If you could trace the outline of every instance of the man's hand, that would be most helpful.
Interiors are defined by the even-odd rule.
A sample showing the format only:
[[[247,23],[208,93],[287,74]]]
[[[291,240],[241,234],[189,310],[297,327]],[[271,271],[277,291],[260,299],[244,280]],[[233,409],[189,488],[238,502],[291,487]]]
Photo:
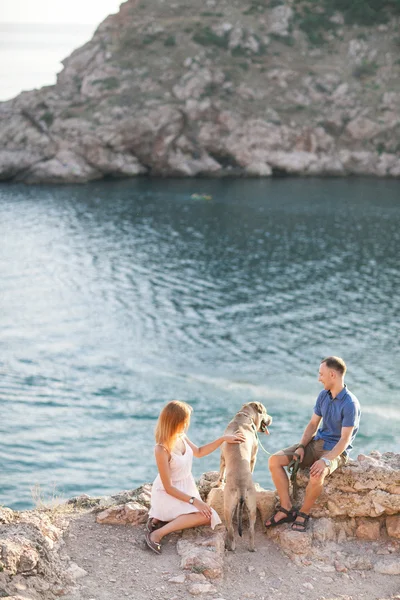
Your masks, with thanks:
[[[327,466],[325,462],[320,459],[313,463],[313,464],[310,469],[310,473],[311,477],[320,477],[328,467]]]
[[[295,452],[299,457],[299,462],[301,463],[303,461],[305,452],[304,448],[300,447],[296,448]]]

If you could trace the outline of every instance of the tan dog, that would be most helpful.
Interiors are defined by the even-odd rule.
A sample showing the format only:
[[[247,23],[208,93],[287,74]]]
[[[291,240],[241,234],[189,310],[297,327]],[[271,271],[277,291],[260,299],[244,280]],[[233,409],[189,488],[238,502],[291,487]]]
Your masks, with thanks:
[[[254,470],[258,448],[257,431],[269,433],[267,427],[272,421],[272,417],[268,415],[264,405],[258,402],[252,402],[244,404],[226,428],[225,434],[234,434],[240,432],[245,436],[246,441],[239,444],[230,444],[224,443],[221,447],[220,471],[218,485],[222,484],[226,477],[226,482],[224,490],[224,516],[227,529],[226,546],[227,550],[235,550],[234,532],[232,522],[235,510],[238,506],[238,532],[242,537],[242,523],[243,505],[246,504],[249,515],[250,543],[249,550],[254,552],[254,529],[256,518],[256,491],[252,476]]]

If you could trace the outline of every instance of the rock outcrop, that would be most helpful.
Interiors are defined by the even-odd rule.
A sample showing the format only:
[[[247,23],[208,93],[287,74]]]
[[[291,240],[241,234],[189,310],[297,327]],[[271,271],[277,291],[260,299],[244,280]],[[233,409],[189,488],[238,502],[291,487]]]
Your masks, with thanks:
[[[385,25],[368,26],[346,23],[342,13],[325,14],[326,6],[284,0],[272,3],[211,0],[211,10],[192,0],[173,4],[156,0],[129,0],[99,26],[92,39],[64,60],[56,85],[20,94],[17,98],[0,104],[0,180],[58,183],[84,182],[105,177],[129,177],[142,175],[183,176],[266,176],[281,175],[324,176],[368,175],[382,177],[400,177],[400,68],[398,41],[400,18],[394,13]]]
[[[59,554],[59,550],[62,544],[62,535],[68,525],[67,515],[50,511],[26,511],[18,513],[6,508],[0,508],[0,597],[15,597],[19,596],[33,600],[52,600],[56,597],[65,594],[65,590],[75,583],[77,574],[73,569],[74,565],[64,563]]]
[[[267,531],[268,536],[279,544],[286,553],[297,562],[308,565],[311,561],[323,571],[346,571],[352,569],[373,569],[380,573],[400,574],[400,455],[388,452],[384,454],[374,451],[369,456],[359,455],[356,461],[350,461],[348,465],[339,469],[328,479],[323,492],[311,512],[312,518],[309,529],[303,535],[291,530],[290,525],[286,525]],[[272,513],[277,500],[273,491],[257,489],[257,505],[263,523]],[[209,502],[223,519],[223,489],[214,488],[209,491]],[[301,506],[304,491],[308,481],[308,470],[298,474],[299,494],[296,505]]]
[[[327,574],[336,572],[345,574],[349,571],[372,571],[377,574],[400,575],[400,454],[372,452],[369,456],[362,455],[334,473],[329,479],[324,492],[314,507],[310,526],[305,533],[294,532],[287,524],[267,531],[267,538],[274,542],[298,565],[308,566]],[[51,600],[68,594],[76,588],[78,580],[88,575],[86,570],[73,562],[63,549],[63,536],[72,520],[84,512],[93,515],[93,523],[110,525],[141,526],[146,521],[150,504],[151,485],[147,484],[135,490],[124,491],[111,497],[95,498],[83,495],[55,508],[16,512],[6,508],[0,508],[0,595],[15,599],[21,597],[33,600]],[[223,577],[225,560],[224,538],[225,534],[224,525],[219,525],[215,531],[205,528],[186,530],[178,540],[176,548],[180,559],[181,574],[171,578],[170,584],[186,584],[189,595],[197,595],[215,592],[217,583]],[[223,490],[215,486],[218,473],[206,473],[200,479],[199,488],[202,495],[218,512],[223,520]],[[263,522],[273,511],[277,498],[274,491],[264,490],[257,485],[257,504],[260,518],[256,527],[263,530]],[[300,496],[299,504],[307,482],[307,471],[299,475]],[[244,522],[244,538],[246,538],[246,523]]]

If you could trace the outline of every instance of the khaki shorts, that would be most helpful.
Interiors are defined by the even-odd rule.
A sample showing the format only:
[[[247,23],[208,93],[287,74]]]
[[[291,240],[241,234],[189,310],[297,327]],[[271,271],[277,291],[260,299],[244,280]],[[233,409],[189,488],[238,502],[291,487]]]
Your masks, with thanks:
[[[307,445],[304,452],[304,458],[300,465],[300,469],[309,468],[312,464],[323,456],[329,453],[329,450],[323,450],[324,439],[320,439],[316,440],[312,439]],[[346,454],[343,453],[336,458],[332,460],[329,469],[329,475],[334,472],[338,468],[347,464],[348,458]],[[296,444],[281,450],[278,454],[284,454],[285,456],[292,457],[299,444]]]

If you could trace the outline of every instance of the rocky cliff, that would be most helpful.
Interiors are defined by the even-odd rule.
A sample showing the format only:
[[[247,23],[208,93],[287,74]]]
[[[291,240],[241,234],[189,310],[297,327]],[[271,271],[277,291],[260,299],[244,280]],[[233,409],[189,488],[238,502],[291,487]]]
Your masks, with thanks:
[[[369,13],[353,16],[336,9],[347,4],[338,0],[303,0],[210,0],[200,3],[190,0],[129,0],[99,26],[92,39],[64,61],[56,85],[20,94],[17,98],[0,104],[0,179],[27,182],[83,182],[104,177],[123,177],[143,174],[167,176],[260,176],[285,175],[330,176],[362,175],[400,177],[400,18],[398,5],[384,0],[376,14],[381,22],[370,25]]]

